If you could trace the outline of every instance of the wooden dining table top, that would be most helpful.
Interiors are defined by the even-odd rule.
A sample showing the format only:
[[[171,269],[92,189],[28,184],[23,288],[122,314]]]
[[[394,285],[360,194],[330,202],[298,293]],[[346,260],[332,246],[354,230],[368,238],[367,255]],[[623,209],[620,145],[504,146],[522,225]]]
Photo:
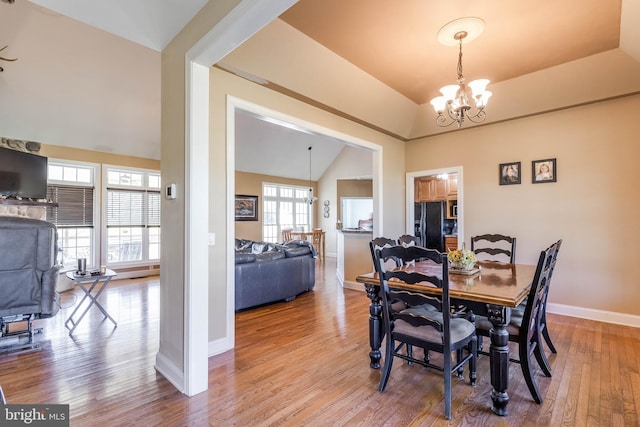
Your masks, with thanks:
[[[473,275],[454,274],[449,270],[449,282],[450,298],[499,305],[507,307],[517,307],[527,297],[536,269],[535,265],[501,263],[497,262],[481,261],[476,264],[481,270]],[[392,278],[388,283],[395,288],[410,290],[435,295],[441,294],[441,290],[427,283],[423,284],[418,283],[411,285]],[[421,261],[411,265],[404,266],[398,268],[408,271],[417,271],[432,275],[441,276],[442,266],[429,261]],[[356,276],[356,282],[371,285],[380,285],[378,274],[372,272]]]
[[[314,232],[312,231],[296,231],[292,230],[291,233],[292,236],[299,236],[303,237],[312,236]],[[323,230],[321,231],[322,235],[325,235],[325,231]]]

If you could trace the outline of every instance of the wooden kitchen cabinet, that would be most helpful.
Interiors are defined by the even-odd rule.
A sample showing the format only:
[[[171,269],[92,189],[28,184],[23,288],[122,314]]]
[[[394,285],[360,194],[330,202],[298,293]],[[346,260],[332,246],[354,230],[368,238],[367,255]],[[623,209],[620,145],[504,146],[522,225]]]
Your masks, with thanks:
[[[458,189],[458,183],[457,174],[452,174],[454,175],[449,175],[447,193],[448,197],[457,197]]]
[[[433,191],[434,199],[432,200],[446,200],[447,196],[448,188],[448,181],[446,180],[438,179],[434,179],[433,182],[434,189]]]
[[[445,251],[447,252],[455,250],[458,248],[458,241],[457,236],[445,236]]]
[[[435,177],[422,177],[415,180],[415,193],[414,198],[416,202],[421,202],[445,200],[447,199],[448,185],[448,181],[439,179]]]

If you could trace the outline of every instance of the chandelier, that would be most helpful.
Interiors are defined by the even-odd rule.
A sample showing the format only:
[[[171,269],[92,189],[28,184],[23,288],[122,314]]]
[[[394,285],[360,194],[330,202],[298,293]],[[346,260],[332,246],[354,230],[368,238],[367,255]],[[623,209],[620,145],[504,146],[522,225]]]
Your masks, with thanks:
[[[311,175],[311,153],[312,147],[310,146],[308,147],[309,155],[309,185],[308,196],[304,198],[304,202],[309,204],[310,205],[311,205],[318,200],[318,198],[313,196],[313,191]]]
[[[0,56],[0,60],[5,61],[12,62],[17,60],[17,58],[14,58],[12,59]],[[5,46],[1,48],[0,47],[0,52],[7,48],[9,46]],[[3,72],[4,70],[4,69],[1,65],[0,67],[0,72]],[[4,1],[6,0],[2,0]]]
[[[463,74],[462,55],[462,41],[467,37],[469,42],[479,36],[484,27],[484,21],[478,18],[469,17],[458,19],[447,24],[439,30],[438,37],[441,44],[452,45],[458,44],[459,50],[457,69],[457,84],[444,86],[440,90],[442,95],[432,99],[430,102],[438,115],[436,119],[437,126],[445,127],[455,123],[460,129],[465,119],[475,123],[484,122],[486,115],[484,110],[492,93],[485,90],[490,81],[486,79],[477,79],[466,84]],[[469,103],[473,99],[474,107]]]

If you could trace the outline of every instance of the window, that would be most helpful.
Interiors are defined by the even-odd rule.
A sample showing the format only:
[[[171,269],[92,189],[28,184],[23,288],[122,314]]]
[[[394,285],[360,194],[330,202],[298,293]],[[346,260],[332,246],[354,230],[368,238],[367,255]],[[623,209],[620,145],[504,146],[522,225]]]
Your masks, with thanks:
[[[108,264],[121,263],[146,263],[160,259],[160,195],[160,174],[156,171],[122,168],[109,166],[105,168],[106,196],[106,251]]]
[[[58,262],[66,268],[73,268],[78,258],[87,258],[89,265],[95,265],[96,246],[95,233],[95,196],[94,177],[98,165],[77,164],[57,161],[49,158],[48,169],[48,175],[47,198],[57,203],[58,207],[47,207],[47,220],[57,225],[58,233]]]
[[[310,211],[310,205],[304,202],[304,198],[308,195],[308,188],[287,185],[269,184],[263,184],[263,240],[269,242],[278,242],[282,229],[310,229],[311,225]]]

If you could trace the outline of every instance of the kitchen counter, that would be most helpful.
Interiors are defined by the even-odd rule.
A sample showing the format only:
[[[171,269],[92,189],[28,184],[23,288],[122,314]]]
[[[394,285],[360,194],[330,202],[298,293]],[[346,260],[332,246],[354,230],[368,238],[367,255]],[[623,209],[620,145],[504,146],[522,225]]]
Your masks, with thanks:
[[[345,228],[337,231],[344,233],[353,233],[368,234],[372,234],[373,230],[363,229],[349,228]]]
[[[363,286],[355,281],[356,277],[364,271],[373,271],[373,264],[369,247],[369,242],[372,240],[373,230],[351,229],[338,230],[337,237],[337,254],[337,279],[342,287],[363,291]]]

